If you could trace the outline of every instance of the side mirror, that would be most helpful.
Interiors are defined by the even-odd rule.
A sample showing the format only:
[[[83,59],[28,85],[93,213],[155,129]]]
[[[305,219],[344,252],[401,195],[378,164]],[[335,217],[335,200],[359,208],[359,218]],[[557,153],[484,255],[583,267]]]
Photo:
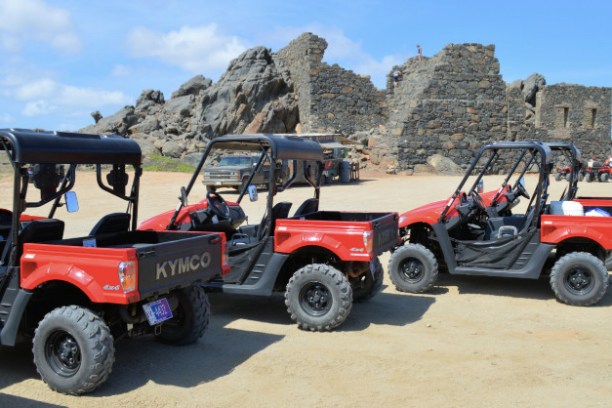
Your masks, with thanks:
[[[250,201],[253,202],[257,201],[258,199],[258,195],[257,186],[253,185],[249,185],[248,188],[248,192]]]
[[[479,194],[483,193],[484,189],[484,181],[481,179],[480,179],[477,184],[476,189]]]
[[[526,188],[525,181],[524,177],[522,176],[521,176],[518,181],[519,185],[524,189]]]
[[[67,211],[70,213],[78,212],[79,208],[77,196],[75,192],[73,191],[67,191],[64,196],[66,204]]]

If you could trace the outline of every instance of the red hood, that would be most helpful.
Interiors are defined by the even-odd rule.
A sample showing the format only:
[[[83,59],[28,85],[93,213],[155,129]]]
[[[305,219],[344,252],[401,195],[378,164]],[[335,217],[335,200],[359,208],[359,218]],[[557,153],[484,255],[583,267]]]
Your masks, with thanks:
[[[421,222],[432,225],[438,222],[441,213],[449,202],[451,197],[447,199],[433,202],[403,213],[400,216],[399,223],[399,227],[402,228],[412,224]],[[486,205],[490,205],[493,198],[499,190],[494,190],[481,194],[481,195]],[[458,197],[453,203],[447,214],[447,218],[451,218],[457,216],[457,212],[455,208],[460,201]],[[500,202],[505,200],[505,196],[496,201]]]
[[[161,231],[166,230],[169,223],[175,211],[174,209],[157,215],[140,223],[137,230],[152,230]],[[178,225],[190,222],[189,214],[192,212],[205,209],[209,206],[205,198],[203,200],[197,203],[182,207],[175,221],[176,225]],[[238,204],[234,202],[227,201],[227,206],[237,206]]]

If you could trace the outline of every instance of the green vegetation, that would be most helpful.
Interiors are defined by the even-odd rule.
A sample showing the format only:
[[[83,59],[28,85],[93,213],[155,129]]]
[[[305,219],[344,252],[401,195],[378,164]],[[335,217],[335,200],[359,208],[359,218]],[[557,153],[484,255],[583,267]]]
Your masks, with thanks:
[[[181,160],[168,157],[157,154],[150,154],[144,158],[143,165],[143,169],[146,171],[154,171],[177,172],[193,173],[194,167],[183,162]]]

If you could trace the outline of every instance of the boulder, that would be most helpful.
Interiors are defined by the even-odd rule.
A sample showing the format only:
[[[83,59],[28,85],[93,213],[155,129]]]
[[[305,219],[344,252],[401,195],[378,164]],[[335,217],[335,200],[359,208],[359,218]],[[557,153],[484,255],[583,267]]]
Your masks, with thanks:
[[[428,165],[438,174],[443,175],[451,175],[462,174],[463,172],[460,166],[455,163],[449,158],[443,156],[439,154],[435,154],[428,157],[427,160]]]
[[[196,75],[188,81],[181,85],[178,90],[173,93],[171,97],[175,98],[187,95],[196,95],[205,90],[209,88],[212,84],[212,80],[204,77],[203,75]]]
[[[533,106],[535,106],[535,98],[537,91],[546,85],[545,78],[541,74],[535,73],[530,75],[527,79],[523,81],[522,94],[525,101],[529,103]]]

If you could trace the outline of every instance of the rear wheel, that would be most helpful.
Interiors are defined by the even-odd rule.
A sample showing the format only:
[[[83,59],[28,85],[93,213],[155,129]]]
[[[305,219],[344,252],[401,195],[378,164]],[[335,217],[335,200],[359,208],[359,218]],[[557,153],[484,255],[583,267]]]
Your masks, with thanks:
[[[65,394],[78,395],[90,392],[105,382],[111,372],[114,361],[114,349],[113,338],[107,325],[102,319],[88,309],[73,305],[58,308],[51,311],[42,319],[35,331],[32,350],[35,364],[38,372],[43,380],[51,389]]]
[[[600,176],[600,181],[603,182],[608,182],[610,177],[608,173],[602,173]]]
[[[377,256],[370,265],[370,269],[364,274],[361,277],[349,280],[351,284],[353,293],[353,302],[360,302],[365,301],[373,297],[380,289],[383,283],[384,274],[382,265]]]
[[[558,172],[560,173],[556,173],[555,175],[555,179],[556,181],[560,181],[561,180],[563,176],[562,173]]]
[[[609,278],[607,270],[603,262],[598,258],[589,253],[583,252],[573,252],[559,258],[553,266],[550,277],[550,285],[558,300],[567,304],[581,306],[587,306],[597,303],[606,293],[609,282]]]
[[[397,290],[402,292],[419,293],[426,291],[434,284],[438,276],[438,266],[437,261],[433,253],[423,245],[419,244],[407,244],[397,249],[391,256],[388,268],[389,277]]]
[[[287,284],[285,295],[285,303],[292,320],[296,321],[300,329],[314,331],[329,331],[341,325],[349,315],[352,308],[353,295],[351,286],[345,275],[335,268],[326,264],[309,264],[297,270]]]
[[[179,304],[173,313],[174,317],[164,322],[161,327],[161,332],[156,338],[164,343],[175,345],[185,345],[195,343],[203,334],[209,322],[210,314],[210,305],[207,295],[202,287],[193,284],[192,286],[178,290],[176,294]]]
[[[585,180],[588,184],[589,183],[593,181],[595,177],[593,173],[587,173],[585,176]]]

